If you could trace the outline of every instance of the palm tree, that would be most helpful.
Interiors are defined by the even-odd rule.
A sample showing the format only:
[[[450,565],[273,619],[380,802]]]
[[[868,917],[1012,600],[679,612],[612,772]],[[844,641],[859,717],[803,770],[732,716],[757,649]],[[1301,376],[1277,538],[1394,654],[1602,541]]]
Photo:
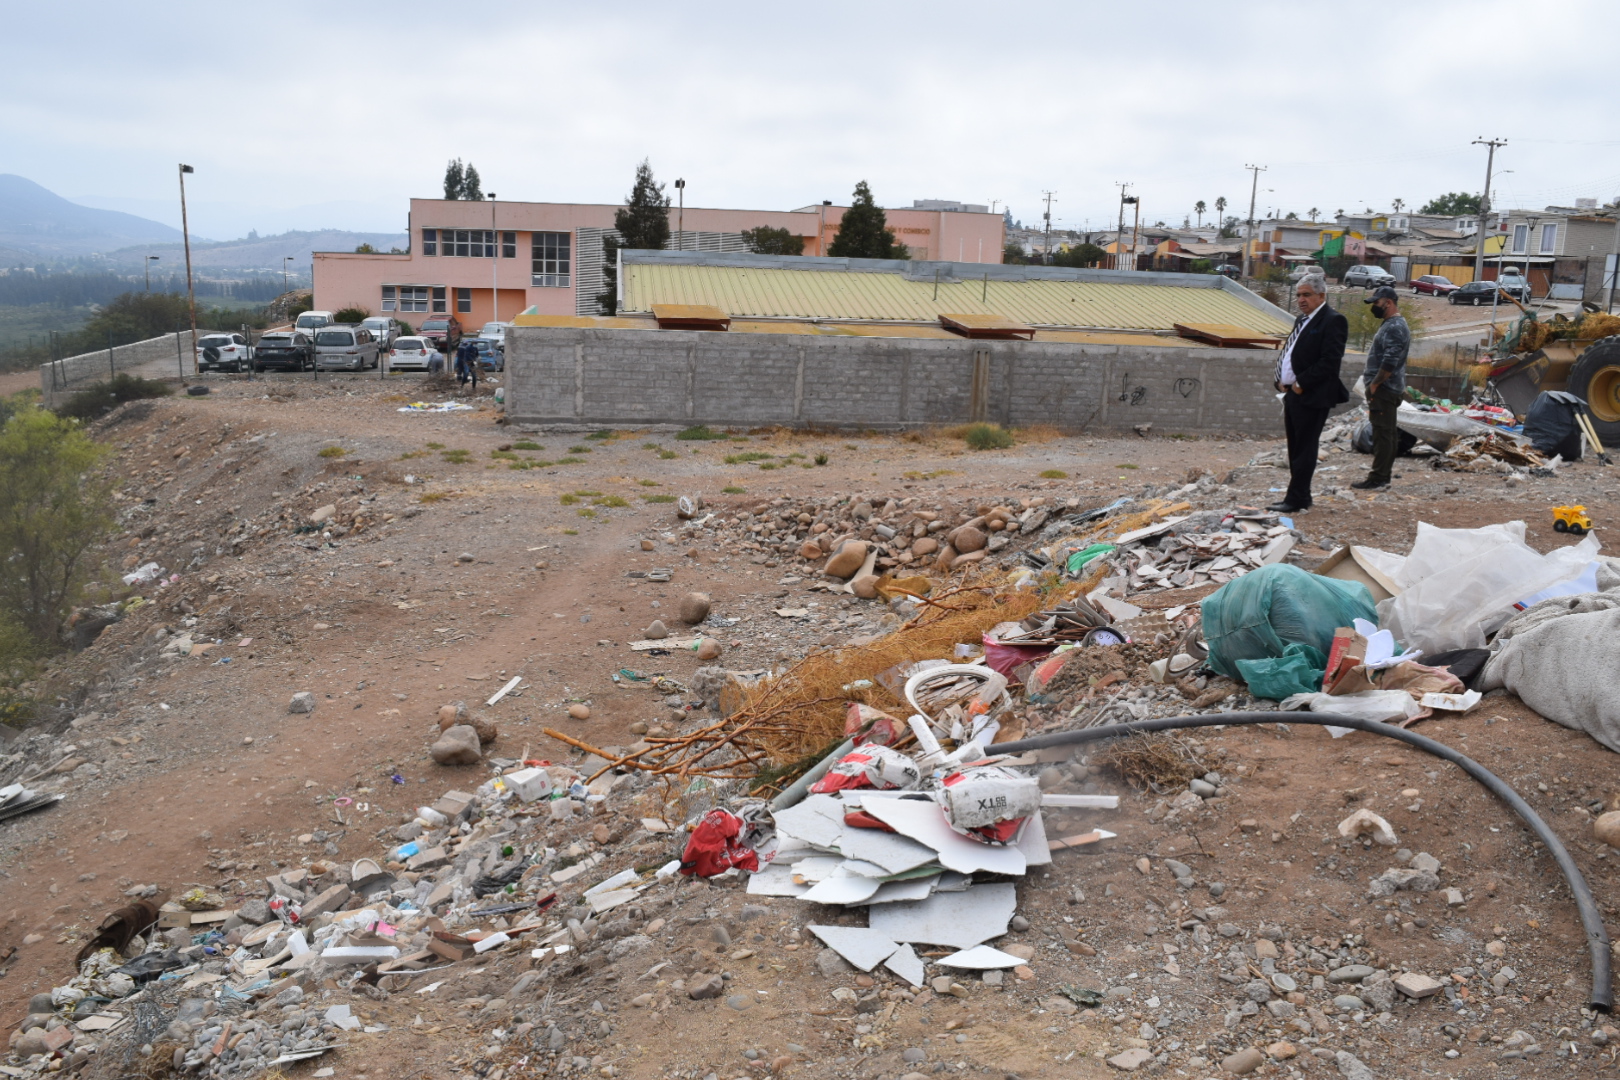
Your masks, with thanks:
[[[1401,211],[1405,204],[1403,200],[1399,198],[1392,199],[1392,209],[1396,212]]]
[[[1207,212],[1207,206],[1203,200],[1198,200],[1195,204],[1193,208],[1198,219],[1198,224],[1201,228],[1201,220],[1203,213]]]
[[[1311,207],[1309,211],[1310,220],[1314,222],[1318,220],[1318,216],[1320,212],[1319,208]]]
[[[1224,211],[1228,204],[1224,196],[1216,199],[1214,204],[1216,209],[1217,219],[1224,224]]]

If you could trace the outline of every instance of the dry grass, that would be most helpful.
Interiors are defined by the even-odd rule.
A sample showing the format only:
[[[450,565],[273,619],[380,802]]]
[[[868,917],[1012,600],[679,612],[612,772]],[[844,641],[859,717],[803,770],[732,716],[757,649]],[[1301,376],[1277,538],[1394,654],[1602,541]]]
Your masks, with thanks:
[[[1055,424],[1034,424],[1013,429],[1016,438],[1019,443],[1043,443],[1066,437],[1066,432]]]
[[[1172,733],[1160,732],[1133,735],[1107,742],[1091,760],[1114,771],[1136,790],[1148,789],[1158,793],[1185,786],[1189,781],[1209,771],[1185,737]]]

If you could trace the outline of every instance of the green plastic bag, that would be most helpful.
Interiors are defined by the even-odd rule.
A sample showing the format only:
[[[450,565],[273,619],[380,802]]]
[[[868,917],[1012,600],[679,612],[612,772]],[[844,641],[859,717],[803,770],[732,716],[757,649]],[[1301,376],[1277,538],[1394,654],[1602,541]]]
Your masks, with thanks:
[[[1376,623],[1377,615],[1372,596],[1364,585],[1318,576],[1286,563],[1262,567],[1230,582],[1202,601],[1203,634],[1210,650],[1209,666],[1226,677],[1244,678],[1236,665],[1239,660],[1280,659],[1289,643],[1311,645],[1324,659],[1330,650],[1334,630],[1359,618]]]
[[[1235,665],[1251,694],[1255,697],[1281,701],[1294,694],[1320,692],[1325,672],[1326,656],[1312,646],[1298,642],[1287,645],[1281,658],[1236,661]]]
[[[1067,558],[1066,569],[1070,575],[1078,576],[1090,562],[1099,557],[1115,550],[1116,546],[1112,544],[1102,543],[1095,543],[1082,550],[1073,553]]]

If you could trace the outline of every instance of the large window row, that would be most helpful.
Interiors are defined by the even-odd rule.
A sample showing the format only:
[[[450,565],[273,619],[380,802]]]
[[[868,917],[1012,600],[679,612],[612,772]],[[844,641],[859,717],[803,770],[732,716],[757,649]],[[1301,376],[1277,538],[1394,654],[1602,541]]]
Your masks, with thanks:
[[[569,287],[571,278],[571,235],[566,232],[534,232],[532,236],[532,287]]]
[[[446,286],[382,285],[381,307],[383,311],[445,313],[447,309]]]
[[[496,232],[492,230],[476,230],[423,228],[422,233],[422,255],[427,256],[494,258],[496,249]],[[515,259],[517,255],[517,233],[513,231],[500,231],[500,254],[502,258]]]

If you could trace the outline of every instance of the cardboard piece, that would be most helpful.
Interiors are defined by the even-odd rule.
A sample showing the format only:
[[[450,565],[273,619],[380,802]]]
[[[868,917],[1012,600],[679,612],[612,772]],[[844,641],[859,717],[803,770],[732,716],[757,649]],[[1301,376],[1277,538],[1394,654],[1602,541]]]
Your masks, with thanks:
[[[1376,603],[1400,594],[1402,590],[1393,580],[1375,567],[1370,559],[1360,553],[1360,549],[1353,546],[1340,546],[1314,569],[1315,574],[1340,580],[1357,582],[1367,587]]]
[[[1016,907],[1016,887],[1011,883],[995,883],[974,886],[962,892],[936,892],[925,900],[884,904],[869,909],[870,928],[897,942],[930,944],[967,949],[1005,934]]]
[[[808,929],[820,940],[861,971],[868,972],[899,950],[900,944],[877,930],[860,928],[811,924]]]

